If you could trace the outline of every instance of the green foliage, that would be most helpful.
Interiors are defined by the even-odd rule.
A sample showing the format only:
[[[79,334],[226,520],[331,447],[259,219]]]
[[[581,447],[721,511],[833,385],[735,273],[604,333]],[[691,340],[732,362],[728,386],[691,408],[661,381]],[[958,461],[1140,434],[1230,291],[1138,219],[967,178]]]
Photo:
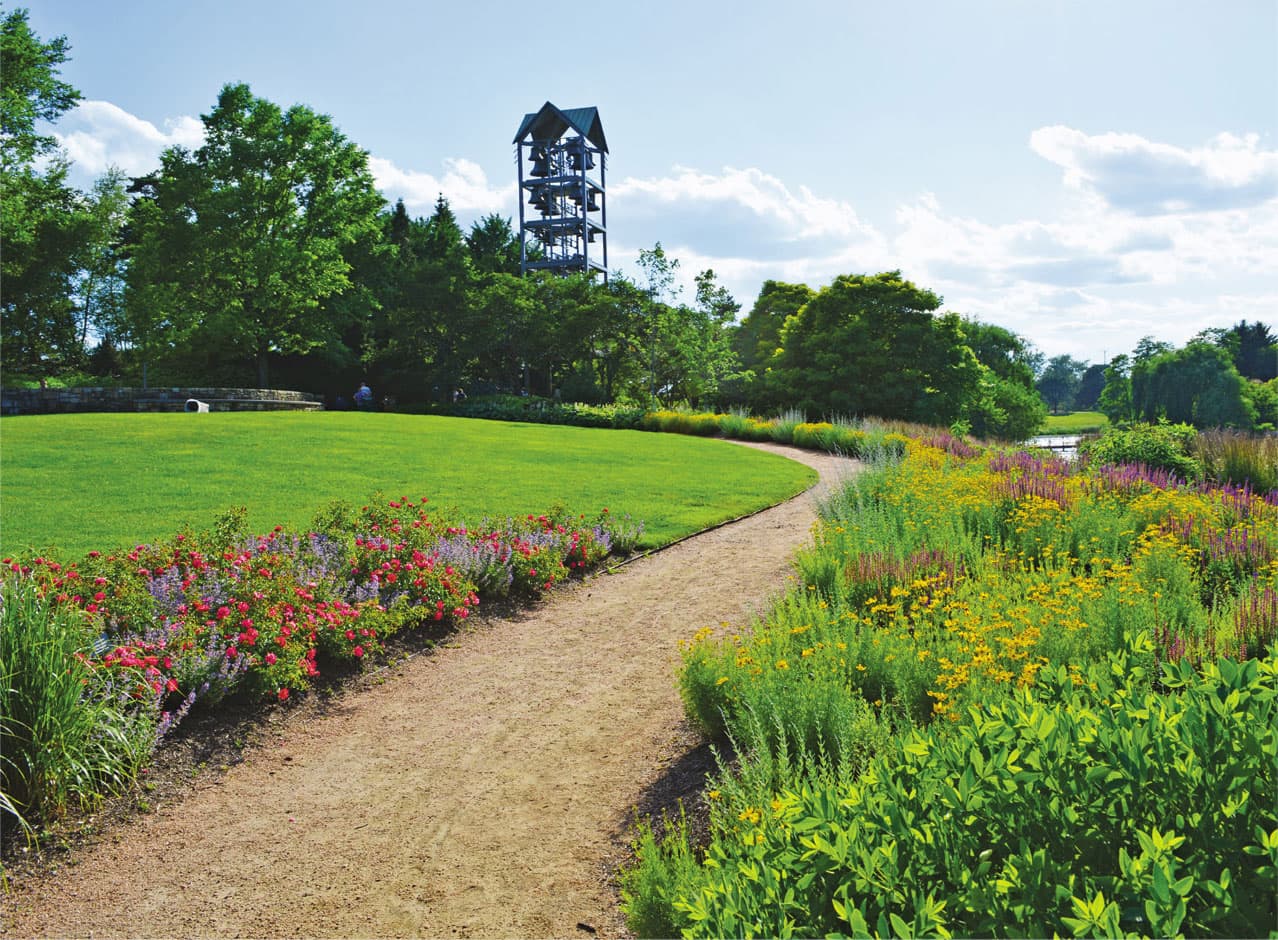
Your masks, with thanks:
[[[1154,424],[1136,424],[1126,428],[1107,428],[1097,440],[1084,442],[1079,451],[1093,466],[1127,464],[1137,464],[1173,473],[1185,481],[1193,481],[1202,477],[1202,465],[1191,454],[1197,433],[1191,425],[1162,422]]]
[[[6,173],[22,166],[29,166],[36,156],[56,150],[56,139],[50,135],[37,133],[37,122],[54,122],[82,98],[78,90],[58,78],[59,67],[68,60],[69,46],[65,36],[44,42],[30,30],[27,10],[17,9],[4,14],[0,30],[0,135],[3,139],[2,166]]]
[[[510,218],[491,213],[477,220],[466,237],[466,244],[470,254],[472,268],[479,273],[501,273],[516,275],[520,273],[520,254],[519,237],[512,229]]]
[[[462,417],[547,424],[557,424],[590,427],[628,429],[639,428],[646,412],[640,407],[624,405],[590,405],[573,402],[557,402],[536,396],[494,395],[466,399],[464,403],[454,405],[450,410],[452,414]]]
[[[51,134],[38,133],[40,122],[52,123],[80,100],[80,92],[58,78],[60,66],[67,61],[69,48],[64,36],[44,42],[30,28],[26,9],[4,12],[0,27],[0,200],[0,275],[4,286],[0,301],[0,365],[6,373],[26,373],[42,377],[80,366],[83,356],[72,297],[77,274],[92,241],[92,215],[85,209],[83,196],[67,184],[68,165]]]
[[[367,165],[367,154],[344,137],[326,117],[298,104],[286,110],[252,94],[246,84],[225,85],[212,112],[204,116],[204,144],[192,153],[176,147],[164,151],[161,172],[149,180],[147,195],[136,203],[129,219],[135,242],[129,274],[128,335],[148,357],[159,354],[172,341],[256,366],[259,387],[268,387],[268,353],[303,354],[341,344],[343,328],[330,306],[327,317],[314,315],[322,302],[351,288],[351,265],[343,252],[376,229],[382,201]]]
[[[740,323],[731,339],[742,369],[765,370],[780,352],[782,330],[787,319],[796,313],[817,294],[805,285],[766,280],[763,284],[753,307]],[[778,406],[776,402],[754,401],[755,407],[762,410]]]
[[[1278,339],[1268,325],[1258,321],[1249,324],[1243,319],[1227,331],[1222,347],[1229,352],[1240,375],[1248,379],[1264,382],[1278,378]]]
[[[1152,691],[1148,676],[1121,652],[1079,676],[1063,666],[1043,671],[1036,686],[975,709],[955,729],[901,735],[852,785],[795,784],[778,792],[769,804],[745,808],[731,825],[718,825],[701,870],[680,891],[673,907],[686,918],[688,936],[896,935],[1031,936],[1131,932],[1141,935],[1258,936],[1271,929],[1278,912],[1272,887],[1278,861],[1278,794],[1272,769],[1278,757],[1277,661],[1221,662],[1197,672],[1186,663],[1158,677],[1171,694]]]
[[[941,299],[930,291],[918,288],[895,271],[872,275],[847,275],[838,277],[787,321],[782,334],[782,351],[773,368],[772,379],[780,399],[811,414],[873,415],[945,426],[960,417],[965,403],[974,395],[981,375],[980,365],[964,341],[961,321],[956,314],[934,315]]]
[[[155,744],[159,702],[148,692],[138,695],[129,686],[114,687],[109,678],[89,665],[87,660],[94,638],[88,617],[43,595],[32,580],[7,571],[0,587],[0,804],[24,826],[96,805],[105,796],[130,786]]]
[[[1105,383],[1098,401],[1097,407],[1106,417],[1111,424],[1132,420],[1135,416],[1133,406],[1130,374],[1131,368],[1129,357],[1120,354],[1114,358],[1107,367],[1105,373]]]
[[[1191,342],[1181,350],[1164,352],[1135,365],[1132,370],[1131,383],[1133,408],[1148,421],[1163,417],[1172,422],[1191,424],[1198,428],[1227,427],[1249,430],[1255,426],[1256,414],[1246,390],[1246,385],[1226,350],[1201,342]]]
[[[628,927],[638,937],[678,937],[687,920],[675,910],[676,893],[696,878],[698,866],[695,854],[691,847],[686,816],[681,805],[679,817],[673,821],[662,819],[664,833],[659,837],[648,822],[639,821],[632,849],[639,862],[623,871],[619,879],[619,892]]]
[[[1096,408],[1105,384],[1105,373],[1108,366],[1098,363],[1089,365],[1080,377],[1079,386],[1075,393],[1073,408],[1078,411],[1089,411]]]
[[[1265,382],[1255,381],[1247,382],[1244,391],[1256,413],[1256,431],[1273,431],[1278,429],[1278,379],[1271,379]]]
[[[1047,416],[1047,409],[1036,389],[1009,379],[1002,378],[987,370],[979,386],[979,394],[968,405],[964,413],[970,433],[978,439],[1018,441],[1025,440],[1040,428]]]
[[[1058,412],[1073,405],[1075,395],[1079,388],[1082,376],[1087,369],[1087,364],[1067,355],[1059,355],[1050,360],[1037,381],[1038,390],[1053,412]]]

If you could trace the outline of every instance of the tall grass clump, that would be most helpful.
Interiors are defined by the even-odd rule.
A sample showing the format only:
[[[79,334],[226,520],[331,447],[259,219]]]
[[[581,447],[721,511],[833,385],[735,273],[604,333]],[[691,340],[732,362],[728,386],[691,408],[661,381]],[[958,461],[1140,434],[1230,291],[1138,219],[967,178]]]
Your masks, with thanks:
[[[1278,490],[1278,435],[1255,435],[1239,431],[1218,429],[1199,433],[1194,441],[1193,454],[1203,468],[1205,477],[1211,481],[1249,487],[1256,492],[1265,493]]]
[[[71,810],[93,807],[105,796],[129,787],[155,745],[157,713],[154,697],[134,698],[134,689],[117,685],[90,664],[93,640],[88,620],[81,611],[40,595],[33,580],[22,576],[6,576],[0,592],[0,799],[20,826],[61,817]]]

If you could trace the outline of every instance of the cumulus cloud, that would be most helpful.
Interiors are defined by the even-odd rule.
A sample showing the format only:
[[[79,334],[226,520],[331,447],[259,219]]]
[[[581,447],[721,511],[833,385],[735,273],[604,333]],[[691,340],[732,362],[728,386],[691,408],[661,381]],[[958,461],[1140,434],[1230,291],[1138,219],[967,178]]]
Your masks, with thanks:
[[[1136,134],[1114,133],[1089,135],[1077,129],[1056,125],[1036,129],[1029,138],[1032,151],[1064,169],[1064,182],[1071,187],[1094,192],[1115,208],[1143,215],[1207,211],[1253,207],[1278,197],[1278,151],[1261,149],[1259,135],[1219,134],[1201,147],[1188,149],[1148,140]]]
[[[159,168],[161,151],[170,146],[197,147],[203,142],[203,124],[198,118],[184,116],[166,121],[163,130],[107,101],[85,100],[61,118],[59,128],[54,135],[78,171],[96,177],[113,165],[130,175],[138,176]]]
[[[443,159],[444,173],[439,176],[429,173],[402,169],[384,158],[370,157],[369,167],[379,188],[390,201],[402,198],[411,215],[430,215],[438,197],[442,194],[455,212],[476,215],[494,212],[512,213],[514,205],[514,187],[491,187],[482,166],[467,159]]]
[[[112,165],[133,176],[145,174],[159,167],[161,151],[173,145],[194,149],[203,144],[203,124],[198,118],[186,116],[166,120],[162,129],[108,101],[87,100],[61,118],[54,135],[72,162],[74,181],[84,187]],[[513,187],[491,187],[483,168],[467,159],[445,159],[441,175],[403,169],[383,158],[370,157],[369,166],[379,187],[390,201],[402,197],[411,212],[428,215],[441,192],[457,212],[478,214],[504,210],[508,212],[514,207]]]
[[[740,258],[801,259],[834,245],[859,244],[869,251],[880,252],[883,244],[880,233],[859,219],[850,203],[819,197],[804,185],[793,189],[781,180],[758,169],[726,167],[717,174],[676,166],[670,175],[653,178],[627,178],[609,187],[610,205],[625,206],[624,239],[642,246],[660,240],[670,245],[674,231],[681,243],[702,253]]]

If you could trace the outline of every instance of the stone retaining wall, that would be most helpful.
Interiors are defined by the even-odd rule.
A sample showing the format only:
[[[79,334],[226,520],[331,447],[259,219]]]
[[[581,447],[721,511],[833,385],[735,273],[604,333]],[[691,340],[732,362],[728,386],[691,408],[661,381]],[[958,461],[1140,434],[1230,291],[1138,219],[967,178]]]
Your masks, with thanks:
[[[0,389],[0,413],[5,415],[100,412],[183,412],[189,398],[206,403],[211,411],[323,410],[322,396],[291,390],[198,387],[194,388],[87,388],[52,389]]]

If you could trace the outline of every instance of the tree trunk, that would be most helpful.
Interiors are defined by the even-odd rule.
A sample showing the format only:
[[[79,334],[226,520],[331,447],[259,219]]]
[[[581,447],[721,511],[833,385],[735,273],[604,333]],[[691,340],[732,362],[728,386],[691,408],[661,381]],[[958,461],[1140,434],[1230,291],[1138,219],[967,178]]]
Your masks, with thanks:
[[[258,388],[264,389],[268,387],[268,354],[266,350],[260,350],[257,355],[257,366]]]

